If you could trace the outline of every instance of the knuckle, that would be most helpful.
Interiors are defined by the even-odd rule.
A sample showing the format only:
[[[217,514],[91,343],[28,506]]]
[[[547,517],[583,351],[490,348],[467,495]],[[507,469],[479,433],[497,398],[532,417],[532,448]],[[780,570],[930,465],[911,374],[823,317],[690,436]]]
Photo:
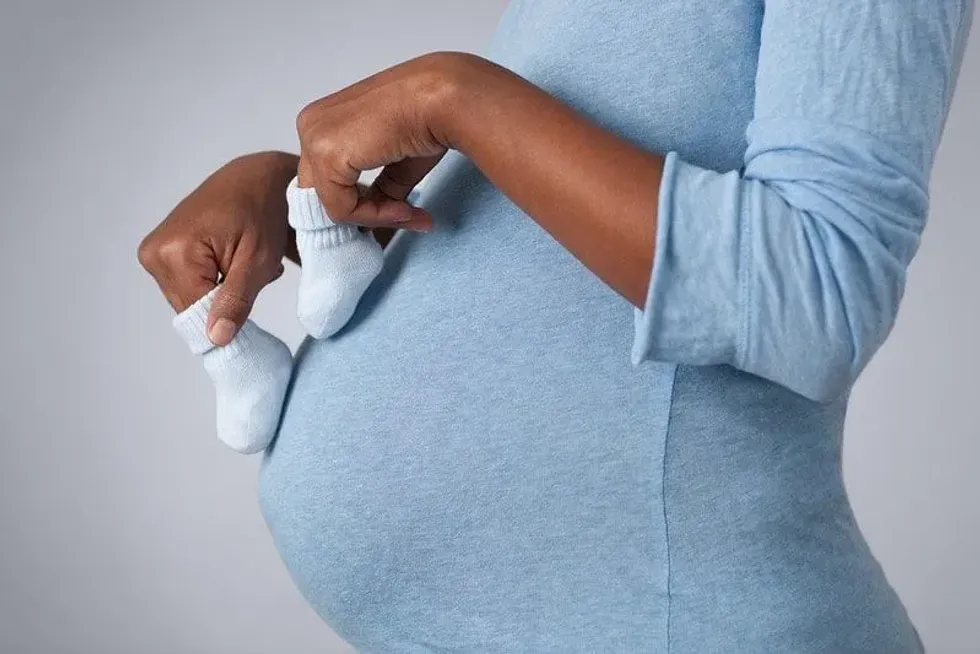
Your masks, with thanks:
[[[342,152],[342,144],[337,136],[332,133],[328,132],[319,135],[310,143],[310,148],[314,156],[322,160],[331,160],[339,157]]]
[[[137,249],[137,259],[139,263],[145,270],[150,271],[154,269],[158,266],[158,254],[157,245],[155,241],[152,237],[148,236],[141,241]]]
[[[267,269],[267,279],[266,283],[270,284],[276,281],[283,276],[285,271],[285,267],[281,262],[277,265]]]
[[[268,251],[260,251],[255,254],[253,258],[252,264],[256,270],[262,271],[268,275],[274,272],[280,263],[280,259]]]
[[[228,289],[222,296],[218,304],[223,308],[237,313],[243,310],[250,304],[243,291],[238,289],[232,290]]]
[[[152,233],[142,240],[137,249],[137,258],[140,264],[151,274],[160,274],[170,270],[180,269],[196,260],[194,244],[190,239],[182,238],[164,238]]]
[[[159,244],[156,248],[156,259],[161,267],[176,268],[181,268],[186,266],[195,260],[195,249],[193,244],[189,239],[179,238]]]
[[[226,316],[239,323],[243,321],[249,315],[251,308],[251,302],[243,290],[239,289],[226,289],[216,297],[214,302],[215,308],[220,314]]]
[[[318,103],[315,101],[306,105],[297,113],[296,124],[297,131],[301,134],[307,131],[312,125],[315,119],[315,114],[317,111]]]

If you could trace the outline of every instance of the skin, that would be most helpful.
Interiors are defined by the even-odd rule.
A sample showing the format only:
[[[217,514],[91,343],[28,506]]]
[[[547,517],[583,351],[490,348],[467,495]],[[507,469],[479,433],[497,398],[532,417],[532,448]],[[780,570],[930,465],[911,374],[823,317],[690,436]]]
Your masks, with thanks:
[[[332,219],[372,228],[381,243],[387,243],[396,228],[431,230],[431,215],[404,202],[410,191],[451,148],[467,156],[500,190],[604,282],[638,308],[644,304],[653,259],[663,159],[606,130],[520,76],[474,54],[439,51],[404,62],[307,105],[296,118],[301,155],[267,152],[237,158],[213,174],[188,196],[140,244],[138,257],[177,312],[187,307],[222,281],[209,318],[209,335],[216,345],[226,345],[244,322],[260,289],[281,275],[284,256],[299,263],[286,219],[285,188],[295,174],[301,186],[314,187]],[[361,171],[383,168],[370,188],[357,183]]]

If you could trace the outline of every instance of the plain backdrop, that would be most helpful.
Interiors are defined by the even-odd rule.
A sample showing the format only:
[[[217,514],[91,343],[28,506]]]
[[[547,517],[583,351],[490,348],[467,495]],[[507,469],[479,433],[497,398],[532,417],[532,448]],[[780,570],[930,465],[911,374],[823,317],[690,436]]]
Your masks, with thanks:
[[[0,445],[0,652],[6,654],[228,654],[349,652],[295,591],[266,531],[255,501],[257,457],[244,458],[219,445],[213,433],[213,392],[204,371],[170,329],[171,311],[135,259],[142,236],[212,170],[237,154],[264,149],[297,150],[293,118],[302,105],[411,56],[438,49],[479,51],[487,43],[506,0],[289,0],[236,2],[3,0],[0,6]],[[867,537],[933,653],[977,652],[980,617],[980,431],[978,244],[980,240],[980,38],[975,38],[968,54],[932,183],[932,214],[895,331],[858,384],[847,423],[845,471],[852,502]],[[297,271],[291,265],[285,277],[261,294],[254,318],[295,347],[302,336],[294,311]]]

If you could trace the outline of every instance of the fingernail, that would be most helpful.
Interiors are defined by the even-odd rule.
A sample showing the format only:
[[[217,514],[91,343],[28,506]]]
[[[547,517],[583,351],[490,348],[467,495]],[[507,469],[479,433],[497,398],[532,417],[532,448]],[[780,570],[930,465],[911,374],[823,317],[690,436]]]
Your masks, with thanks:
[[[216,321],[209,331],[209,339],[216,345],[226,345],[231,341],[234,336],[235,330],[235,325],[230,319],[222,318]]]

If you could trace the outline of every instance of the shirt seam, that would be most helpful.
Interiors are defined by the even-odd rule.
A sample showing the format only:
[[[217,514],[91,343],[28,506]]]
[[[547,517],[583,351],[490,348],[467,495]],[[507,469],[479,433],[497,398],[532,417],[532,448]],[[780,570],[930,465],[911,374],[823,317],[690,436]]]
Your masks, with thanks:
[[[667,496],[667,470],[668,442],[670,438],[673,414],[673,407],[676,385],[677,365],[674,365],[671,375],[667,407],[667,420],[663,440],[663,451],[661,469],[661,498],[662,516],[664,528],[664,534],[666,569],[666,607],[665,630],[665,654],[669,654],[671,647],[671,613],[672,607],[671,584],[671,571],[670,535],[668,515]]]

